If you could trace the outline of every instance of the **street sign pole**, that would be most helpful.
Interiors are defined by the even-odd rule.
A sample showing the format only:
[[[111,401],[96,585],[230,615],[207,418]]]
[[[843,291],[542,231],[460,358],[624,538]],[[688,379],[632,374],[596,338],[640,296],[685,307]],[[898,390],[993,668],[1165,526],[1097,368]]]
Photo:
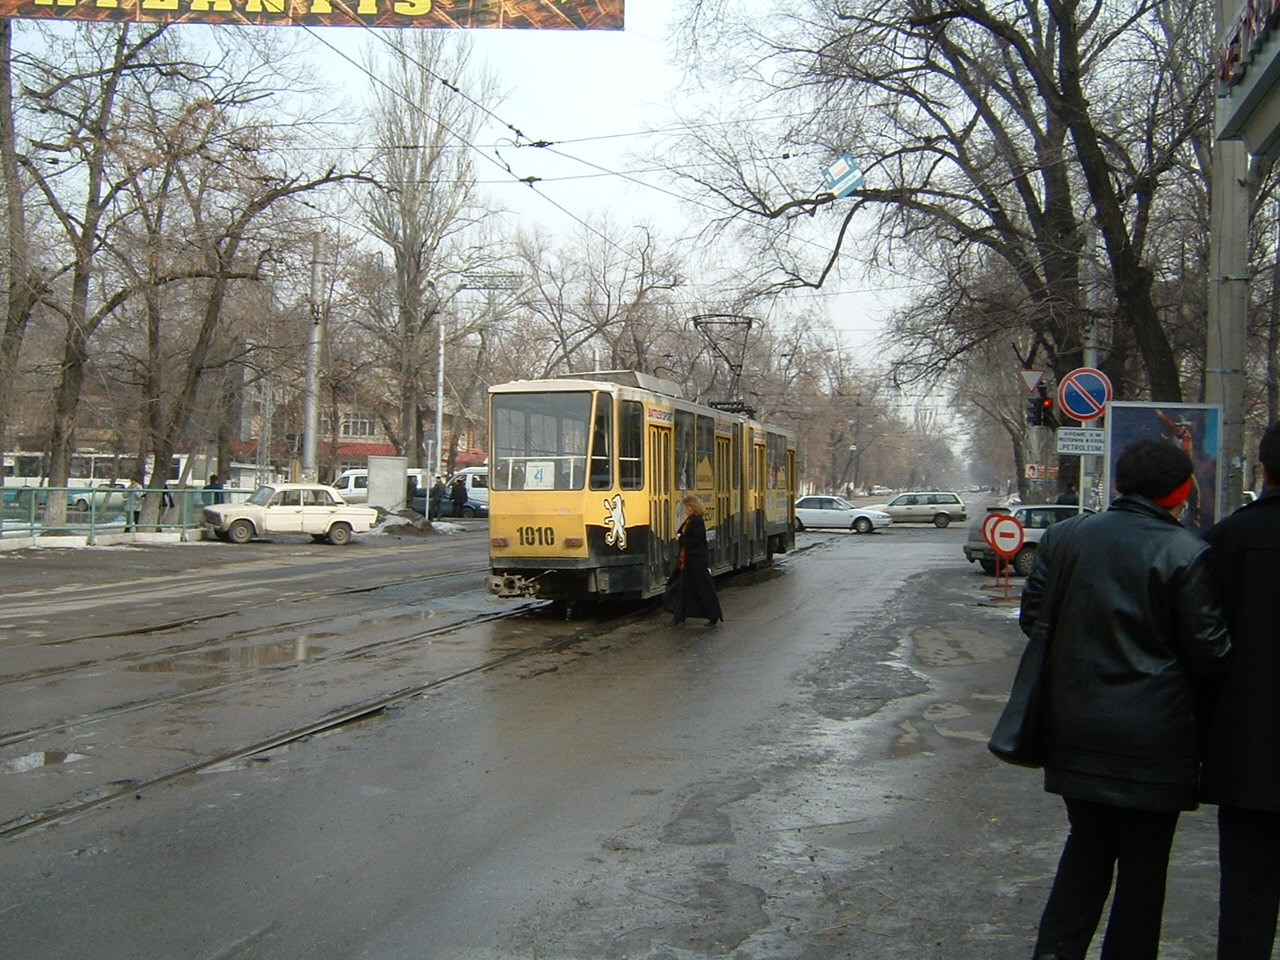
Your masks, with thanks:
[[[1095,421],[1103,416],[1113,396],[1112,383],[1106,375],[1093,367],[1082,367],[1072,371],[1061,379],[1058,395],[1059,406],[1067,415],[1081,422],[1082,427],[1093,429]],[[1077,490],[1078,512],[1085,510],[1086,471],[1085,456],[1080,459],[1079,480]]]

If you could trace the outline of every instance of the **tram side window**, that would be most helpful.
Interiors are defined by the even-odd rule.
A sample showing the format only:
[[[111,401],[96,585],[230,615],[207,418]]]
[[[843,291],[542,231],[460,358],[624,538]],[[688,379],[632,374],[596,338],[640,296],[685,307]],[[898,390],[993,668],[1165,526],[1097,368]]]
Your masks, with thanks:
[[[699,487],[707,487],[712,485],[712,478],[710,472],[710,466],[713,462],[714,442],[714,421],[712,417],[699,415],[697,419],[696,454],[696,466],[701,467],[705,464],[708,472],[697,478]]]
[[[675,414],[675,425],[676,489],[687,492],[692,489],[694,484],[694,415],[689,412],[677,410]]]
[[[612,415],[613,399],[609,394],[599,393],[596,399],[596,410],[592,435],[590,467],[590,488],[594,490],[609,489],[613,486],[612,465]]]
[[[785,470],[785,438],[777,434],[769,434],[767,438],[769,486],[772,490],[786,485],[780,481]]]
[[[643,405],[639,402],[623,400],[620,405],[619,418],[619,469],[621,489],[634,490],[642,489],[644,485],[644,465],[643,461],[644,429]]]

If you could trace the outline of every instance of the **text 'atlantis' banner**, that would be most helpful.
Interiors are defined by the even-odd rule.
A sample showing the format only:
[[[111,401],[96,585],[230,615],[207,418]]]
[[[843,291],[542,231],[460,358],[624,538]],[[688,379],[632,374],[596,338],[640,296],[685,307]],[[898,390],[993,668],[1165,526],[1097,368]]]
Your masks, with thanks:
[[[0,0],[0,17],[150,23],[179,23],[319,26],[510,29],[619,30],[623,28],[623,0],[356,0],[350,3],[339,0]]]

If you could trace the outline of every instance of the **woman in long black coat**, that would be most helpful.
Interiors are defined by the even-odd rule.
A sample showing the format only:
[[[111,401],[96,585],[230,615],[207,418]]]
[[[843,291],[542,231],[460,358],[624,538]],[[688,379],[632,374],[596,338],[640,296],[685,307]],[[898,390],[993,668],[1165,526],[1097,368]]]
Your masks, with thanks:
[[[681,625],[688,615],[706,617],[708,626],[715,626],[723,617],[714,582],[709,570],[709,555],[705,519],[705,506],[697,496],[689,495],[682,500],[687,515],[678,532],[680,551],[676,569],[668,588],[665,607],[672,615],[671,625]]]

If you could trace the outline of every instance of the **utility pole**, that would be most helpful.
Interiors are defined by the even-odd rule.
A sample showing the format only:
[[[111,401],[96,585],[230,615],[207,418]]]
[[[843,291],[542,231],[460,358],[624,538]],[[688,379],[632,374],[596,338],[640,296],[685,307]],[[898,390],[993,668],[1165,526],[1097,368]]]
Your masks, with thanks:
[[[1248,147],[1244,141],[1215,139],[1212,146],[1208,313],[1205,384],[1205,402],[1222,405],[1222,453],[1215,515],[1221,515],[1227,504],[1239,504],[1243,487],[1245,343],[1249,275],[1247,253],[1247,238],[1253,192]],[[1240,8],[1237,0],[1217,0],[1217,35],[1222,37]],[[1216,100],[1216,129],[1221,129],[1228,101],[1221,97]]]
[[[308,342],[308,349],[306,361],[306,378],[304,398],[304,422],[302,460],[302,479],[306,482],[315,482],[318,476],[317,437],[319,425],[319,374],[322,344],[322,313],[320,305],[320,284],[319,273],[320,235],[317,231],[313,236],[313,248],[311,265]]]
[[[435,425],[436,441],[436,475],[443,475],[444,450],[443,433],[445,318],[442,311],[438,316],[438,342]],[[463,275],[463,280],[458,289],[459,294],[465,289],[515,292],[520,290],[525,282],[522,274],[508,273],[469,272]]]

